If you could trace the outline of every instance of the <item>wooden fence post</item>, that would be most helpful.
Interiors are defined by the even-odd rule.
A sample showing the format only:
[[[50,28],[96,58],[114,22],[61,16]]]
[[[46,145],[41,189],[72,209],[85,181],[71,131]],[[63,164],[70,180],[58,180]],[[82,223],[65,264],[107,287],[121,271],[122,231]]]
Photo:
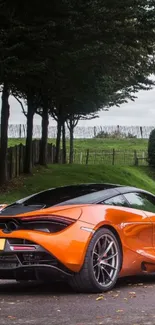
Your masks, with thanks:
[[[21,143],[19,146],[19,176],[22,172],[23,174],[24,166],[24,147]]]
[[[96,126],[94,126],[94,137],[96,137],[96,132],[97,134],[96,130]]]
[[[138,151],[134,150],[134,165],[137,166],[138,166],[138,161],[137,152]]]
[[[22,136],[22,125],[20,123],[19,128],[19,137],[21,140]]]
[[[112,165],[114,165],[115,161],[115,149],[113,147],[112,158]]]
[[[20,145],[16,146],[16,157],[15,155],[16,163],[16,177],[19,177],[20,173],[19,172],[19,146]]]
[[[89,149],[87,149],[86,156],[86,165],[88,165],[89,157]]]
[[[80,164],[82,164],[83,156],[83,152],[81,152],[80,155]]]

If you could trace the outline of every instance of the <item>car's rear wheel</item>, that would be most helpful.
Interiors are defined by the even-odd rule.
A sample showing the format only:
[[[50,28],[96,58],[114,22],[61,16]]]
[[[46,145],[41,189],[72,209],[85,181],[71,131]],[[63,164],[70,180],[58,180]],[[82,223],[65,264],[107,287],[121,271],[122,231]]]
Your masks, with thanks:
[[[98,293],[107,291],[112,289],[117,281],[121,266],[122,262],[122,255],[119,241],[112,231],[106,228],[102,228],[97,231],[92,238],[88,247],[83,266],[79,273],[76,273],[74,277],[72,278],[70,283],[74,290],[81,292],[91,292]]]

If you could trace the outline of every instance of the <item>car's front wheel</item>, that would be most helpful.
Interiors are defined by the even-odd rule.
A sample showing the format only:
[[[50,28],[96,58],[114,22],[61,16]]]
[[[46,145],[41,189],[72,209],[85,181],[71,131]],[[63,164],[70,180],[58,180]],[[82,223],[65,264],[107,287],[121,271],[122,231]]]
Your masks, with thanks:
[[[98,293],[107,291],[112,289],[117,281],[121,266],[122,262],[122,255],[120,245],[117,238],[112,231],[106,228],[102,228],[96,231],[88,247],[83,266],[79,273],[76,273],[74,277],[71,280],[71,285],[73,289],[79,292],[87,292]]]

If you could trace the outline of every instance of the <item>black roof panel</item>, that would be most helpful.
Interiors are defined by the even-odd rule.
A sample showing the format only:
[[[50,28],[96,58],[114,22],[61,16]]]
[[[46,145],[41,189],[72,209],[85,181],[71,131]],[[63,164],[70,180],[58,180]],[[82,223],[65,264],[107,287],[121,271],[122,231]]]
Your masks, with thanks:
[[[146,192],[146,191],[138,189],[135,187],[125,186],[117,184],[105,183],[86,183],[82,184],[75,184],[67,186],[63,186],[49,189],[32,195],[23,199],[19,200],[12,204],[8,206],[0,212],[0,216],[7,215],[14,215],[24,213],[49,207],[51,206],[79,204],[95,204],[117,195],[122,194],[133,191],[137,191]]]

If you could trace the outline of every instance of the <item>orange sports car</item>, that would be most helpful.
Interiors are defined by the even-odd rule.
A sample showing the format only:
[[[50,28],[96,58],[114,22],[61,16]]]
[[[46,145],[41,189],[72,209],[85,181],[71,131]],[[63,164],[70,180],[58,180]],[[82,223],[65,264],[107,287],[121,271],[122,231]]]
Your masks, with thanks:
[[[54,188],[38,193],[18,201],[10,205],[1,207],[0,216],[0,278],[3,279],[56,281],[62,278],[69,282],[76,291],[83,292],[102,292],[112,289],[119,277],[155,272],[155,195],[140,189],[112,184],[81,184]]]

